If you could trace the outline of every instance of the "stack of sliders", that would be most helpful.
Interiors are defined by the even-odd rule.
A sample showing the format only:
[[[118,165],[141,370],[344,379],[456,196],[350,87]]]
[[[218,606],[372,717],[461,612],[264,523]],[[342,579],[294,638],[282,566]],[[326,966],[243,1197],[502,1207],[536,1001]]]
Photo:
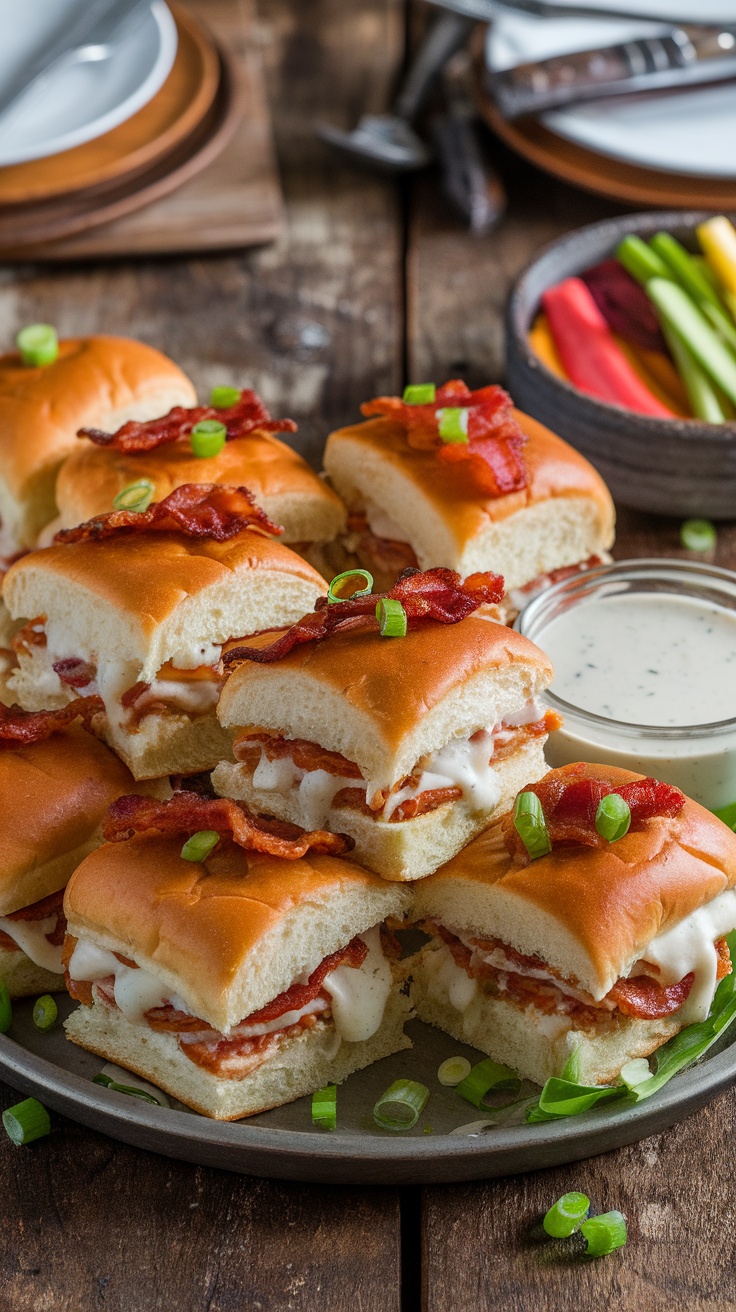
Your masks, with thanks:
[[[386,921],[402,920],[408,910],[409,892],[343,859],[350,842],[326,833],[305,833],[255,821],[234,803],[181,792],[163,804],[138,796],[124,797],[113,807],[105,832],[111,842],[84,860],[73,876],[64,899],[68,928],[64,951],[69,993],[82,1004],[66,1021],[67,1035],[76,1043],[143,1076],[204,1115],[231,1120],[276,1106],[310,1093],[410,1044],[402,1028],[411,1011],[398,964],[398,946]]]
[[[718,980],[732,971],[726,937],[736,926],[736,835],[711,813],[672,787],[614,767],[575,763],[554,771],[524,791],[511,812],[433,875],[415,886],[412,915],[432,939],[409,964],[417,1013],[423,1019],[539,1083],[562,1073],[571,1057],[576,1061],[577,1079],[588,1086],[614,1081],[627,1061],[647,1056],[687,1025],[707,1018]]]
[[[97,697],[76,700],[61,710],[32,714],[0,706],[0,791],[3,801],[0,825],[3,859],[0,877],[0,981],[14,998],[63,988],[62,947],[66,928],[62,909],[63,891],[77,864],[102,842],[102,825],[111,804],[133,786],[132,777],[121,761],[89,731],[90,721],[100,709]]]
[[[503,811],[523,784],[544,774],[543,745],[556,717],[539,700],[552,679],[552,666],[539,648],[486,613],[503,597],[503,578],[485,573],[464,580],[450,570],[407,571],[382,598],[364,589],[346,601],[335,597],[332,583],[328,600],[281,637],[268,636],[228,650],[223,661],[232,672],[224,687],[217,710],[222,726],[235,734],[234,760],[224,760],[212,774],[217,793],[244,802],[250,808],[308,828],[322,827],[352,836],[356,859],[389,880],[414,880],[435,870]]]
[[[503,575],[506,581],[505,613],[509,621],[533,595],[561,575],[601,563],[614,539],[614,507],[607,487],[592,466],[563,440],[514,407],[506,392],[494,385],[472,392],[459,380],[437,388],[432,384],[407,387],[403,398],[381,397],[362,406],[367,422],[340,429],[328,438],[324,459],[326,474],[349,508],[348,532],[342,537],[344,565],[361,565],[371,570],[381,588],[390,586],[399,571],[407,566],[454,568],[462,577],[487,569]]]
[[[187,483],[145,510],[117,510],[59,534],[54,545],[24,556],[11,567],[5,578],[4,599],[12,619],[24,623],[12,640],[18,663],[7,678],[7,691],[26,710],[64,706],[78,693],[99,695],[104,706],[94,726],[139,779],[211,769],[230,749],[230,740],[218,724],[215,711],[222,680],[218,669],[223,646],[230,640],[296,620],[326,591],[323,579],[306,561],[277,540],[279,528],[271,523],[245,488]]]

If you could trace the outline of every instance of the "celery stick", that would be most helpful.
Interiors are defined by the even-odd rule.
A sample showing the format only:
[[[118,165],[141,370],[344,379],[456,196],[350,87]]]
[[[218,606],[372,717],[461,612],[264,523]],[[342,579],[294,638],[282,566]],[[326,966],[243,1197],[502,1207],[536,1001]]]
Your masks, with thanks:
[[[666,232],[659,232],[652,239],[652,247],[655,251],[670,268],[676,279],[689,294],[727,344],[736,351],[736,327],[731,320],[713,283],[698,266],[696,261],[679,242]]]
[[[665,322],[685,343],[692,354],[710,378],[720,386],[730,400],[736,404],[736,361],[703,315],[686,293],[677,283],[661,278],[651,278],[647,284],[646,290]]]
[[[645,286],[652,277],[671,278],[672,274],[668,265],[653,251],[649,245],[636,235],[629,235],[620,242],[615,252],[616,257],[619,261],[635,279]]]
[[[711,423],[724,423],[725,416],[718,400],[712,383],[678,335],[665,322],[663,329],[668,346],[686,391],[694,416]]]

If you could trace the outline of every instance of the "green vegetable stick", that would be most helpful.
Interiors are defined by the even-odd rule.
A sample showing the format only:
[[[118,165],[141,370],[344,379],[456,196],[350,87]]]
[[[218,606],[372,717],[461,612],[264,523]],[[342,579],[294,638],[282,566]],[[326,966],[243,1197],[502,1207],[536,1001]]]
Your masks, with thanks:
[[[725,393],[728,398],[736,404],[736,361],[701,312],[678,284],[656,276],[648,281],[646,290],[666,324],[686,345],[692,354],[708,375]]]
[[[725,416],[720,404],[713,385],[708,377],[679,336],[665,324],[663,328],[669,349],[686,391],[694,415],[707,422],[718,424],[725,422]]]
[[[636,280],[645,286],[652,277],[672,278],[672,273],[670,268],[649,245],[636,235],[628,235],[619,244],[615,252],[616,258]]]
[[[705,275],[695,259],[676,239],[666,232],[659,232],[652,239],[652,248],[670,268],[676,279],[689,294],[716,330],[731,347],[736,351],[736,328],[730,318],[711,280]]]

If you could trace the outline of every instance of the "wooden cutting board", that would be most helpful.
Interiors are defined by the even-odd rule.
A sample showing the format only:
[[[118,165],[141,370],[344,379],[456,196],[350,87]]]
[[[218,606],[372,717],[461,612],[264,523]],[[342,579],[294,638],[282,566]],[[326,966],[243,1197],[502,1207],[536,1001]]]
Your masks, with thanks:
[[[0,250],[0,258],[7,262],[32,259],[59,261],[229,249],[264,243],[276,238],[283,229],[283,204],[271,137],[269,114],[254,39],[255,10],[253,0],[187,0],[184,8],[208,27],[228,57],[238,81],[239,120],[228,142],[207,167],[171,192],[136,211],[71,237]]]

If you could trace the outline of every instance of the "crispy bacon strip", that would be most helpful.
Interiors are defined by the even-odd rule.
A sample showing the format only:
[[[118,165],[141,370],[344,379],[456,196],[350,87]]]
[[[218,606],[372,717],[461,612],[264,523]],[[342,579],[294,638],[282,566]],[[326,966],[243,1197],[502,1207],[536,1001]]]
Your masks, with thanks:
[[[499,386],[489,386],[472,392],[462,380],[452,380],[436,390],[435,402],[424,405],[411,405],[396,397],[380,397],[361,405],[362,413],[368,417],[376,415],[394,420],[404,428],[409,447],[421,450],[436,450],[439,458],[447,463],[468,462],[473,475],[482,491],[493,498],[524,489],[529,481],[523,455],[526,437],[514,416],[512,399]],[[446,443],[439,435],[439,412],[446,408],[461,408],[468,411],[467,442]]]
[[[61,731],[77,719],[81,719],[85,729],[89,729],[93,718],[105,710],[101,697],[95,695],[76,699],[58,709],[33,712],[25,711],[16,705],[8,707],[0,704],[0,746],[28,745],[42,741]]]
[[[111,805],[103,832],[106,842],[125,841],[135,834],[190,835],[203,830],[213,830],[246,850],[264,853],[290,860],[301,858],[309,851],[341,856],[354,846],[354,840],[345,835],[335,834],[322,830],[308,832],[284,822],[257,819],[242,805],[225,798],[209,799],[193,792],[181,791],[165,801],[135,794],[122,796]]]
[[[141,512],[118,510],[94,518],[76,527],[62,530],[55,535],[54,543],[69,544],[84,541],[101,541],[127,535],[155,532],[177,532],[191,538],[207,538],[222,542],[230,539],[245,529],[254,528],[268,534],[281,535],[283,528],[274,524],[257,504],[248,488],[214,484],[182,484],[161,501],[152,504],[148,510]]]
[[[575,763],[549,772],[543,779],[522,791],[533,791],[541,801],[550,840],[553,847],[576,845],[598,848],[606,847],[606,840],[599,835],[595,827],[595,817],[598,806],[603,797],[615,793],[624,798],[631,810],[631,830],[640,830],[649,819],[676,816],[684,807],[686,798],[678,788],[649,777],[617,787],[589,776],[585,763]],[[524,864],[528,862],[528,853],[513,824],[513,816],[511,812],[504,821],[504,833],[507,847],[513,856]]]
[[[459,574],[449,569],[436,568],[422,573],[415,569],[406,569],[388,593],[356,597],[330,604],[326,598],[318,598],[314,612],[307,614],[279,638],[267,647],[236,646],[223,655],[223,664],[229,669],[245,660],[267,663],[280,659],[298,645],[313,641],[321,641],[334,633],[350,631],[379,631],[375,607],[381,597],[399,600],[405,609],[409,629],[421,628],[428,620],[450,625],[457,623],[475,611],[482,603],[499,603],[504,593],[504,583],[501,576],[488,573],[475,573],[463,582]]]
[[[288,419],[274,421],[256,393],[245,388],[234,406],[220,409],[211,406],[175,407],[164,416],[144,422],[129,421],[114,433],[85,428],[78,430],[78,436],[86,438],[98,445],[129,454],[145,453],[163,445],[189,436],[195,425],[201,421],[215,419],[225,425],[227,441],[233,440],[257,430],[272,432],[296,432],[296,424]]]

